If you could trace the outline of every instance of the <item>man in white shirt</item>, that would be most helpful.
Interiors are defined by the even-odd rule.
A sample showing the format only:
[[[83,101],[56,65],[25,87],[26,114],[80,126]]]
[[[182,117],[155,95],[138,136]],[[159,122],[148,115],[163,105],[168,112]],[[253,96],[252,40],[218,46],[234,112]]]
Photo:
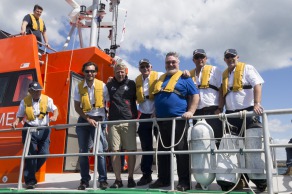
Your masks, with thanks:
[[[88,153],[89,147],[90,138],[93,143],[98,121],[103,121],[106,115],[105,110],[105,101],[109,101],[108,91],[105,85],[101,80],[95,79],[96,74],[97,76],[98,66],[92,62],[88,62],[83,65],[82,70],[86,78],[78,84],[75,89],[74,94],[74,102],[75,110],[80,116],[78,119],[78,123],[88,123],[91,125],[85,126],[77,126],[76,131],[78,139],[79,149],[79,153]],[[88,156],[80,156],[80,167],[81,181],[78,190],[84,190],[89,186],[89,182],[91,178],[89,174],[89,163]],[[98,156],[98,170],[99,176],[98,180],[100,184],[100,189],[105,189],[108,187],[107,178],[106,163],[105,156]],[[100,134],[100,143],[98,147],[98,152],[102,152],[107,149],[108,145],[105,136],[105,132],[103,128]]]
[[[39,127],[48,126],[50,121],[56,121],[58,116],[58,111],[57,107],[53,104],[53,99],[41,93],[43,89],[38,82],[35,81],[29,84],[29,93],[21,102],[18,111],[16,115],[17,119],[13,122],[12,127],[15,128],[25,117],[25,122],[24,127]],[[41,129],[36,129],[36,131],[31,133],[31,140],[28,155],[44,155],[49,154],[50,138],[51,128],[43,128]],[[24,178],[27,189],[34,189],[37,183],[35,174],[42,166],[45,162],[47,158],[31,158],[25,160],[24,173]],[[25,143],[26,136],[27,134],[27,130],[22,130],[22,142]],[[53,116],[49,117],[48,112],[53,112]]]
[[[137,102],[139,105],[139,110],[141,114],[139,118],[142,119],[148,119],[152,117],[155,110],[154,103],[154,96],[152,93],[154,89],[154,86],[159,77],[163,74],[152,70],[152,65],[148,59],[141,59],[139,62],[139,71],[142,73],[135,79],[136,85],[136,90]],[[152,132],[152,122],[139,122],[138,133],[140,139],[142,151],[153,151],[153,133],[156,137],[157,131],[156,127]],[[141,170],[143,175],[137,183],[138,186],[146,185],[152,181],[152,173],[153,155],[142,155],[141,162]]]
[[[226,111],[227,114],[232,113],[239,112],[244,110],[249,111],[253,111],[259,115],[263,113],[263,109],[261,105],[262,95],[262,84],[265,82],[257,71],[253,66],[239,61],[239,57],[237,51],[234,49],[227,49],[224,53],[224,60],[228,67],[223,73],[222,84],[222,88]],[[258,128],[262,127],[261,125],[259,116],[246,117],[246,128],[250,130],[253,128]],[[232,130],[232,134],[238,135],[241,129],[243,121],[241,118],[228,118],[228,122],[233,125]],[[260,179],[258,180],[252,180],[256,185],[259,191],[263,191],[267,188],[266,179]],[[242,183],[242,188],[244,185],[243,180]]]

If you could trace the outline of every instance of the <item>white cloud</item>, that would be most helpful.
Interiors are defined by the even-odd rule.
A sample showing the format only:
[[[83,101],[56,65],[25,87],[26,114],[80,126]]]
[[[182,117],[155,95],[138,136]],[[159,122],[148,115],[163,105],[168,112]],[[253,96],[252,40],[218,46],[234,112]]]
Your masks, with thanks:
[[[273,69],[291,66],[291,59],[292,41],[290,33],[292,30],[292,26],[288,25],[292,19],[290,12],[292,1],[288,0],[282,0],[281,2],[260,0],[257,1],[251,0],[242,1],[238,0],[217,0],[200,1],[186,0],[182,1],[168,0],[150,0],[144,1],[122,0],[120,4],[121,9],[119,13],[119,26],[120,28],[124,20],[125,10],[128,11],[125,40],[122,44],[124,50],[129,54],[134,51],[138,51],[143,47],[147,49],[153,49],[157,51],[157,55],[163,54],[171,50],[177,51],[184,57],[189,58],[195,48],[204,48],[210,57],[214,58],[219,65],[225,66],[223,59],[223,52],[228,48],[237,48],[241,60],[256,66],[257,70]],[[19,33],[22,18],[27,13],[31,12],[34,4],[39,3],[44,9],[43,17],[46,23],[48,30],[49,38],[54,47],[61,47],[65,41],[65,37],[69,31],[68,27],[64,30],[64,25],[68,20],[67,16],[72,9],[65,1],[55,0],[46,1],[36,0],[16,1],[18,0],[1,0],[0,17],[9,19],[2,19],[0,22],[1,29],[14,34]],[[109,43],[104,41],[106,38],[101,38],[100,45],[102,48],[109,47]],[[108,30],[101,30],[101,36],[106,37],[108,34]],[[80,4],[86,2],[87,6],[93,1],[87,1],[75,0]],[[111,13],[108,12],[105,19],[111,19]],[[89,40],[88,34],[84,33],[84,37]],[[119,45],[120,34],[117,41]]]
[[[290,132],[291,136],[292,134],[292,127],[291,123],[287,124],[283,124],[281,120],[277,119],[271,119],[270,121],[269,119],[269,124],[268,126],[270,131],[273,132],[282,133],[291,131]],[[291,137],[292,139],[292,136]]]

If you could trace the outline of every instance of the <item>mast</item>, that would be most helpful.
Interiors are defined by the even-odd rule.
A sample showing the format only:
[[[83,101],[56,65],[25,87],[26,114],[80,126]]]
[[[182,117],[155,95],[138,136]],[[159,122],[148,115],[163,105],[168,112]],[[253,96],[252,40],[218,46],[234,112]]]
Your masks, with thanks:
[[[90,46],[98,47],[97,46],[97,21],[96,19],[98,7],[98,0],[93,0],[92,9],[92,17],[91,24],[90,41]]]

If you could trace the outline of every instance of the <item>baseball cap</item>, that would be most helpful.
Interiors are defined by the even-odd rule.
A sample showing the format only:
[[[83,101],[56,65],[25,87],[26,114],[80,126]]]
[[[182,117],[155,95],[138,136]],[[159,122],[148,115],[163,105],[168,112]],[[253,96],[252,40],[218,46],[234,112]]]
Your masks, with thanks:
[[[143,63],[151,64],[150,63],[150,61],[149,60],[144,58],[145,59],[141,59],[139,62],[139,66],[140,65]]]
[[[33,82],[29,84],[29,89],[35,90],[35,91],[39,90],[43,90],[43,89],[39,83],[35,81],[33,81]]]
[[[237,56],[237,51],[234,49],[228,49],[224,52],[224,56],[227,54],[231,54],[235,56]]]
[[[197,55],[195,54],[200,54],[206,56],[206,51],[205,53],[204,49],[197,49],[193,51],[193,56]]]

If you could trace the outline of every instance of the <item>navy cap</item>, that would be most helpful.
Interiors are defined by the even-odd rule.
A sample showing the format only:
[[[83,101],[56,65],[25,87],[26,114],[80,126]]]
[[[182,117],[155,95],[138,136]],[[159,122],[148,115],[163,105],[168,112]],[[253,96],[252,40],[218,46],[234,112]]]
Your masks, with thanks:
[[[33,82],[29,84],[29,89],[35,90],[35,91],[39,90],[43,90],[43,89],[39,83],[35,81],[33,81]]]
[[[206,51],[205,53],[204,49],[195,49],[197,50],[193,51],[193,56],[197,55],[195,54],[200,54],[206,56]]]
[[[234,49],[228,49],[224,52],[224,56],[227,54],[231,54],[235,56],[237,56],[237,51]]]
[[[150,61],[149,60],[144,58],[145,59],[141,59],[139,62],[139,66],[140,65],[143,63],[151,64],[150,63]]]

